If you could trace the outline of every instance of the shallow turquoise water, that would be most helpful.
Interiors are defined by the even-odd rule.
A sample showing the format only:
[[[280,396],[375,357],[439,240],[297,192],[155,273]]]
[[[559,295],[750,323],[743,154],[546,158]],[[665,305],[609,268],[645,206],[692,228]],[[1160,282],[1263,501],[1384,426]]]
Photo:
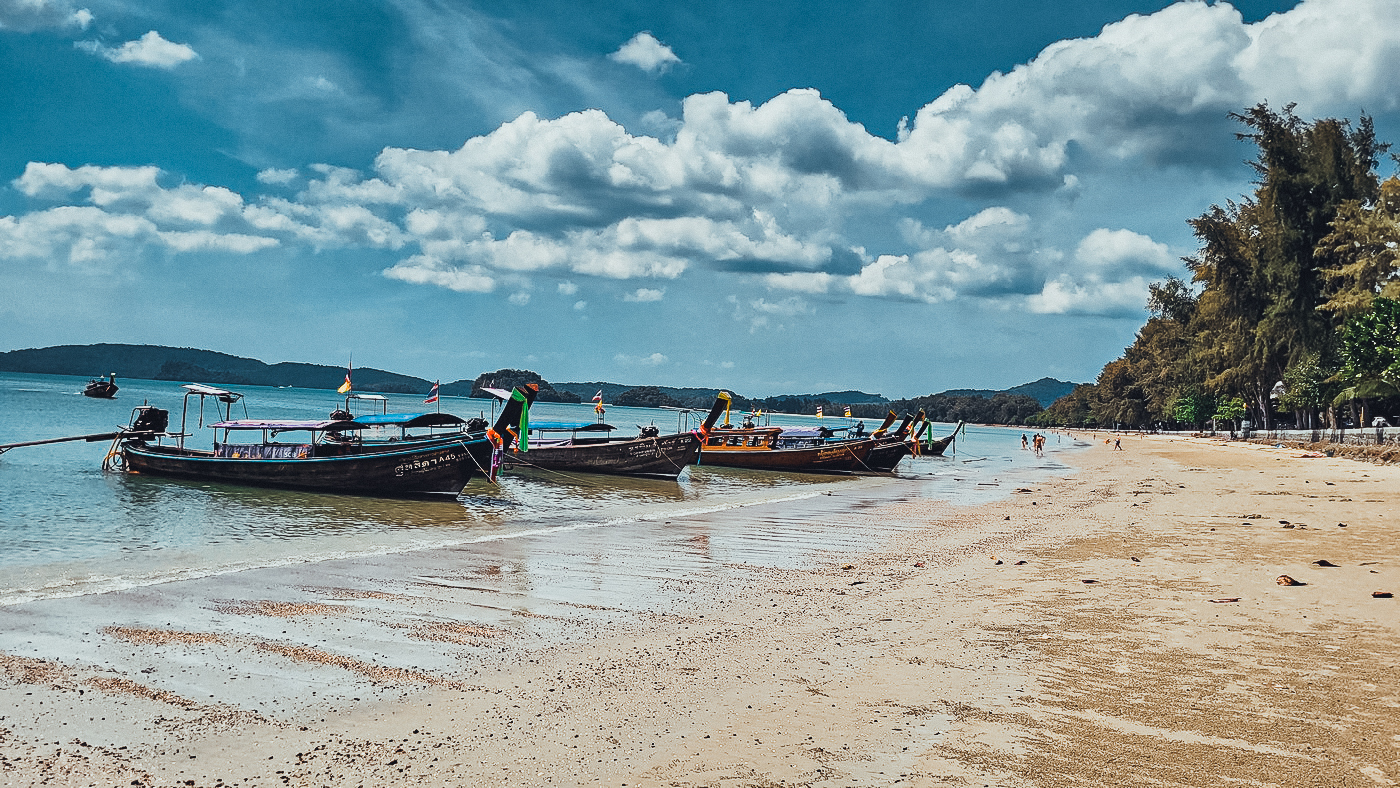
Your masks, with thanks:
[[[839,477],[691,467],[676,482],[599,476],[537,473],[503,476],[500,486],[474,480],[456,501],[395,500],[206,484],[102,472],[101,463],[109,442],[77,442],[15,449],[0,455],[0,604],[95,593],[259,567],[295,565],[320,560],[528,537],[596,529],[605,540],[610,526],[721,512],[756,504],[805,499],[834,490],[859,490],[874,496],[918,496],[973,503],[1009,493],[1018,484],[1068,469],[1056,456],[1072,446],[1053,435],[1044,459],[1020,450],[1020,431],[973,427],[958,441],[954,457],[906,459],[894,477]],[[171,410],[172,430],[179,425],[182,390],[177,382],[122,380],[116,400],[93,400],[80,395],[85,378],[0,373],[0,444],[109,431],[126,424],[134,407],[146,402]],[[232,386],[244,394],[248,415],[257,418],[321,418],[344,402],[334,391]],[[637,425],[655,424],[667,433],[686,426],[675,411],[609,407],[607,420],[631,435]],[[592,421],[592,405],[539,404],[533,414],[537,420]],[[442,409],[463,416],[490,415],[490,401],[443,397]],[[781,554],[768,560],[791,564],[822,545],[784,540]],[[417,396],[389,395],[391,412],[428,410]],[[207,446],[213,437],[206,428],[189,439],[192,445]],[[773,423],[813,424],[813,419],[775,417]]]

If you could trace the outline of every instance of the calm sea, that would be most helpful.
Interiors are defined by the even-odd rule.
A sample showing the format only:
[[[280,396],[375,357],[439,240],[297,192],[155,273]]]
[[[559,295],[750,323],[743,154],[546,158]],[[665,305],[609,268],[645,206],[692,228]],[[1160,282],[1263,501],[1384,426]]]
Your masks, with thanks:
[[[690,467],[677,482],[538,472],[503,476],[499,485],[474,480],[456,501],[400,500],[239,487],[103,472],[100,466],[111,442],[75,442],[13,449],[0,455],[0,605],[97,593],[265,567],[592,529],[604,529],[785,501],[799,501],[834,490],[859,491],[875,496],[921,496],[971,504],[1008,494],[1018,485],[1070,470],[1056,457],[1074,445],[1052,434],[1044,459],[1020,449],[1020,430],[969,428],[950,457],[905,459],[893,477],[843,477]],[[0,444],[112,431],[128,423],[133,408],[147,402],[171,411],[171,429],[178,428],[183,391],[177,382],[124,380],[114,401],[81,397],[84,377],[0,373]],[[235,388],[246,396],[233,415],[260,418],[321,418],[344,403],[333,391],[247,386]],[[641,425],[656,424],[664,433],[686,428],[685,417],[669,410],[609,407],[606,419],[630,435]],[[592,406],[540,403],[531,412],[537,421],[593,421]],[[490,401],[443,397],[441,409],[464,417],[491,416]],[[779,563],[797,563],[822,545],[784,539]],[[429,410],[418,396],[388,395],[391,413]],[[773,424],[813,424],[812,417],[773,417]],[[213,435],[203,428],[188,442],[207,448]]]

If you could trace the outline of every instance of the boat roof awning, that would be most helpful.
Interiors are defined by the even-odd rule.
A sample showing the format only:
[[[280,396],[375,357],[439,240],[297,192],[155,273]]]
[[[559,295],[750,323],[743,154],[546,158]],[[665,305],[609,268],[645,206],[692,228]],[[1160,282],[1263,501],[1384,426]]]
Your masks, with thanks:
[[[781,436],[785,438],[813,438],[828,437],[834,432],[830,429],[822,427],[782,427]]]
[[[347,420],[265,420],[243,419],[218,422],[210,426],[214,429],[235,430],[269,430],[277,432],[301,430],[310,431],[336,431],[364,429],[366,425]]]
[[[369,400],[378,401],[387,401],[387,397],[383,395],[377,394],[350,393],[346,395],[347,399]]]
[[[611,431],[617,429],[614,426],[597,422],[532,422],[528,424],[530,430],[545,431]]]
[[[498,388],[484,387],[481,390],[501,400],[509,400],[512,395],[512,391]]]
[[[373,414],[358,416],[353,420],[358,424],[366,426],[396,426],[406,428],[412,428],[446,426],[458,426],[466,423],[465,419],[450,413],[430,412],[423,413],[405,413]]]
[[[181,387],[193,394],[198,394],[204,396],[215,396],[226,402],[234,402],[242,398],[242,394],[216,388],[202,384],[185,384]]]

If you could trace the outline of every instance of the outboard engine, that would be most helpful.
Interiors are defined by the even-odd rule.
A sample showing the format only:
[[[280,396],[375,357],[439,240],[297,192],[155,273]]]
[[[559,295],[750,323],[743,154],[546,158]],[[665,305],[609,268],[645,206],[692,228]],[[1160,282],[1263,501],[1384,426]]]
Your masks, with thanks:
[[[134,410],[129,431],[147,433],[165,433],[168,427],[169,415],[167,410],[151,406],[139,406]]]
[[[467,432],[480,432],[485,430],[490,425],[486,419],[479,417],[474,417],[466,421],[465,428]]]
[[[639,437],[646,438],[654,438],[658,437],[660,433],[659,428],[653,425],[649,425],[641,428],[640,430]]]
[[[329,416],[330,419],[336,421],[350,421],[354,419],[354,416],[349,411],[339,409],[331,412]]]

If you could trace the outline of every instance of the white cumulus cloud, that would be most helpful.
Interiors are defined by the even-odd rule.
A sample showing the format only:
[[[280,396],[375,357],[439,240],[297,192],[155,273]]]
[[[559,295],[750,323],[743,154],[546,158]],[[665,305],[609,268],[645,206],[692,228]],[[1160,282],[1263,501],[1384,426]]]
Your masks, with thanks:
[[[170,70],[181,64],[197,58],[197,53],[188,45],[165,40],[157,31],[151,30],[136,40],[126,42],[117,47],[108,47],[96,41],[83,41],[75,42],[75,47],[115,63],[128,64]]]
[[[662,43],[650,32],[643,31],[637,34],[608,57],[615,62],[632,65],[650,74],[663,73],[682,61],[670,47]]]
[[[1110,230],[1101,228],[1095,230],[1080,241],[1072,257],[1075,264],[1046,281],[1042,290],[1027,299],[1030,309],[1037,313],[1134,314],[1141,310],[1147,299],[1149,282],[1178,272],[1179,266],[1164,244],[1154,241],[1150,237],[1127,230]]]
[[[18,32],[32,32],[42,29],[67,28],[74,27],[84,30],[93,20],[93,14],[86,8],[77,8],[66,0],[0,0],[0,30],[10,30]]]
[[[299,171],[294,168],[286,169],[268,168],[258,172],[256,177],[259,182],[266,184],[287,185],[300,177]]]
[[[662,301],[666,289],[639,288],[632,292],[623,295],[623,300],[629,302],[641,303]]]
[[[669,362],[669,358],[665,355],[659,352],[655,352],[645,356],[634,356],[620,353],[615,355],[613,361],[619,364],[631,366],[659,366]]]
[[[1304,0],[1294,8],[1249,25],[1228,3],[1183,2],[1107,25],[1095,36],[1053,43],[1029,61],[972,86],[956,85],[914,112],[893,141],[874,135],[815,90],[794,88],[757,105],[716,92],[687,96],[676,118],[656,112],[631,130],[598,109],[545,118],[529,111],[450,150],[383,149],[367,172],[321,164],[258,173],[279,195],[246,196],[215,185],[164,186],[158,169],[31,163],[12,185],[34,203],[31,213],[6,218],[20,250],[38,248],[34,228],[59,220],[58,208],[100,212],[106,219],[63,224],[56,237],[72,239],[55,258],[150,244],[165,249],[214,247],[202,232],[225,236],[224,249],[294,245],[398,251],[387,277],[466,293],[529,292],[543,274],[570,298],[574,279],[640,280],[627,288],[633,301],[664,291],[660,285],[707,270],[749,277],[778,293],[771,300],[735,302],[736,319],[773,330],[809,314],[807,301],[855,297],[938,303],[970,298],[1053,313],[1139,309],[1146,282],[1180,270],[1179,260],[1136,223],[1151,207],[1125,199],[1102,215],[1065,221],[1064,205],[1106,184],[1123,189],[1169,171],[1238,181],[1240,155],[1227,114],[1266,100],[1277,108],[1296,101],[1303,116],[1400,110],[1394,77],[1400,73],[1400,1]],[[170,68],[197,55],[152,33],[112,50],[90,41],[87,48],[112,60]],[[612,59],[656,73],[681,62],[663,43],[642,32],[613,54]],[[51,10],[72,7],[26,0]]]

